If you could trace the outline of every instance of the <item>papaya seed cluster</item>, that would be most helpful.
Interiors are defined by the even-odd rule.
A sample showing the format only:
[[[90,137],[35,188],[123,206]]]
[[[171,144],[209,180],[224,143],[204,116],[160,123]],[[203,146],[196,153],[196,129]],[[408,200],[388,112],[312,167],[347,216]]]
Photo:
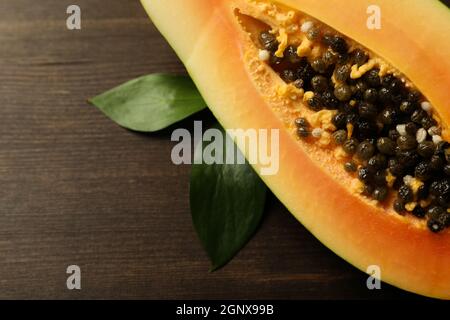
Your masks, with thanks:
[[[273,30],[263,30],[259,35],[259,59],[270,65],[286,83],[291,84],[304,92],[303,97],[306,105],[312,112],[317,113],[329,110],[332,115],[332,143],[345,153],[344,169],[350,174],[355,176],[361,184],[360,193],[379,202],[391,201],[395,211],[402,215],[407,213],[421,219],[426,219],[428,228],[433,232],[438,232],[450,226],[450,144],[442,138],[440,125],[433,116],[433,107],[420,91],[410,85],[396,73],[382,73],[376,62],[381,59],[363,48],[351,46],[350,40],[339,34],[326,31],[316,22],[304,21],[299,28],[308,40],[323,47],[323,53],[317,57],[299,57],[297,45],[287,45],[281,58],[278,53],[280,44]],[[325,130],[311,125],[306,118],[297,118],[295,122],[298,138],[313,143],[322,137]]]

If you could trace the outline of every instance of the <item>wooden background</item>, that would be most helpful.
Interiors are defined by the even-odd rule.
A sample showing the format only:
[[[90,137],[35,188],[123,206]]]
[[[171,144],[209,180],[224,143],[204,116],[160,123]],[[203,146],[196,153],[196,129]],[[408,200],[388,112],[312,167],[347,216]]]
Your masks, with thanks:
[[[137,0],[80,0],[74,1],[52,0],[0,0],[0,298],[155,298],[170,299],[243,298],[354,299],[418,298],[384,283],[381,290],[369,291],[366,287],[366,276],[332,253],[303,228],[272,195],[268,201],[266,218],[257,234],[247,246],[227,267],[215,273],[208,273],[208,260],[193,230],[189,211],[188,196],[189,166],[174,166],[170,160],[170,134],[175,127],[191,127],[194,119],[213,120],[207,111],[158,134],[136,134],[120,128],[87,103],[86,99],[134,77],[155,72],[184,73],[184,68],[170,48],[148,19]],[[82,7],[82,31],[68,31],[65,24],[67,6],[75,2]],[[66,290],[66,267],[72,264],[80,265],[82,272],[82,291]]]

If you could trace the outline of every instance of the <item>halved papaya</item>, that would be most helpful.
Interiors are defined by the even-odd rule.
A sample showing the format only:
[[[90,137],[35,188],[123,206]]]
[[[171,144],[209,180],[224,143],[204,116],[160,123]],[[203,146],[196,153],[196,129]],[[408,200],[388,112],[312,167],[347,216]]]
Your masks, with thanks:
[[[262,176],[266,184],[298,220],[329,248],[355,266],[365,272],[370,264],[380,266],[382,280],[406,290],[427,296],[450,299],[450,234],[448,209],[450,158],[448,126],[450,122],[449,90],[450,82],[450,17],[449,10],[437,1],[403,0],[350,0],[346,1],[288,0],[141,0],[154,23],[176,51],[216,117],[225,128],[260,128],[280,130],[280,162],[278,175]],[[367,184],[366,177],[377,164],[383,168],[385,184],[381,187]],[[375,4],[381,14],[381,29],[366,27],[368,7]],[[350,112],[363,122],[353,123],[344,108],[353,108]],[[361,123],[375,123],[375,129],[367,133]],[[345,148],[339,144],[352,138],[356,134],[354,141]],[[345,115],[345,125],[336,133],[341,125],[338,114]],[[259,171],[260,165],[255,163],[254,168]],[[364,81],[372,85],[364,88]]]

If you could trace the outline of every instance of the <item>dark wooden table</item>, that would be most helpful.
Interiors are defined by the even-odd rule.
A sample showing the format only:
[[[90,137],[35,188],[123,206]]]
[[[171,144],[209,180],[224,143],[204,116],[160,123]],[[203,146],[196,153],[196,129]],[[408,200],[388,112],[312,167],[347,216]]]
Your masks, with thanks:
[[[369,291],[366,287],[366,275],[351,266],[326,248],[301,226],[272,195],[268,201],[266,218],[257,234],[247,246],[228,266],[215,273],[208,273],[209,263],[192,227],[188,201],[189,166],[174,166],[170,160],[170,135],[174,127],[159,133],[149,135],[132,133],[117,126],[96,109],[86,103],[86,99],[134,77],[155,72],[184,73],[183,66],[147,17],[137,0],[76,0],[82,11],[82,31],[66,30],[66,9],[73,1],[49,0],[2,0],[0,7],[0,298],[180,298],[187,299],[224,298],[278,298],[321,299],[364,298],[372,299],[417,297],[385,284],[381,290]],[[81,266],[82,289],[69,291],[66,287],[66,267],[73,264]],[[191,128],[194,119],[213,120],[207,111],[175,126]]]

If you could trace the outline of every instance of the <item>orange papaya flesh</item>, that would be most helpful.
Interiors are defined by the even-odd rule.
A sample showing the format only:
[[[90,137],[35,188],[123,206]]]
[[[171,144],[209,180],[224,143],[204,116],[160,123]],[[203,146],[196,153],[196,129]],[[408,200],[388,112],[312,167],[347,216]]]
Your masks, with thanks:
[[[307,109],[300,93],[285,83],[267,63],[258,59],[259,52],[256,36],[263,26],[269,26],[279,37],[282,26],[287,28],[290,12],[294,12],[294,17],[310,17],[327,25],[360,44],[391,65],[424,94],[433,106],[434,117],[439,121],[443,137],[448,141],[447,128],[450,118],[448,89],[450,82],[450,63],[447,58],[450,52],[450,45],[446,39],[449,29],[449,11],[436,1],[426,2],[401,0],[394,3],[387,0],[376,1],[382,12],[382,27],[379,31],[365,28],[367,8],[372,2],[364,0],[349,0],[344,3],[336,0],[324,2],[309,0],[281,0],[277,5],[268,1],[224,0],[198,0],[184,1],[142,0],[143,4],[153,21],[178,54],[213,112],[224,127],[248,129],[255,128],[280,129],[280,167],[277,175],[261,177],[298,220],[302,223],[321,241],[339,255],[363,271],[370,265],[380,266],[382,280],[404,289],[431,297],[450,299],[450,229],[436,234],[428,231],[423,221],[409,215],[401,216],[393,212],[391,204],[379,204],[355,193],[350,186],[355,180],[342,169],[342,161],[331,148],[318,147],[316,143],[301,142],[295,135],[295,121],[301,111]],[[427,23],[417,23],[418,19],[425,19]],[[261,164],[255,164],[255,169],[259,171]]]

